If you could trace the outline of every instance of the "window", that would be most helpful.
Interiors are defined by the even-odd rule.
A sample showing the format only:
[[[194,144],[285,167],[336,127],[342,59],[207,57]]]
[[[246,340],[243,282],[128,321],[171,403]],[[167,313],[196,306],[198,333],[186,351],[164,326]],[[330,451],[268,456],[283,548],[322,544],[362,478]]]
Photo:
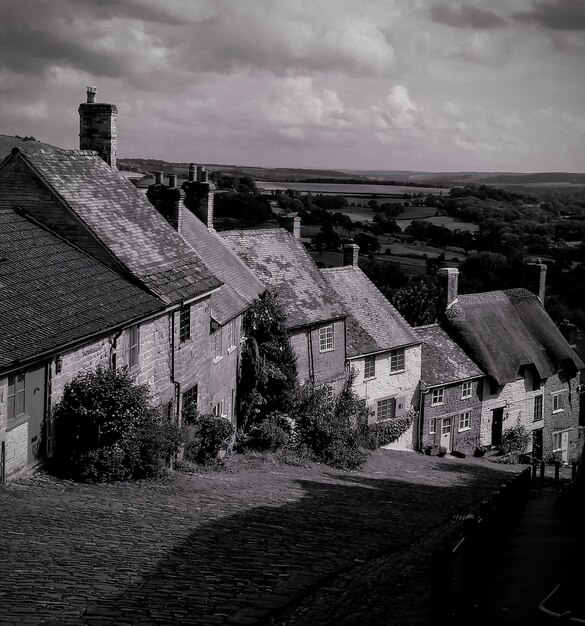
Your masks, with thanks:
[[[435,418],[431,418],[429,421],[429,434],[436,434],[436,420]]]
[[[467,399],[472,397],[472,383],[471,381],[467,381],[462,384],[462,392],[461,399]]]
[[[553,452],[561,452],[562,450],[562,432],[554,432],[553,435]]]
[[[405,367],[405,353],[404,349],[398,349],[390,352],[390,368],[391,372],[395,372],[404,371]]]
[[[331,351],[335,349],[334,342],[334,329],[333,325],[328,325],[320,328],[319,331],[319,351],[322,352]]]
[[[461,414],[460,413],[459,420],[458,429],[459,431],[468,430],[470,429],[470,427],[471,412],[467,411]]]
[[[366,379],[375,377],[375,371],[376,357],[377,356],[374,355],[365,357],[364,378]]]
[[[127,331],[124,358],[125,365],[132,369],[138,366],[139,362],[139,325],[131,326]]]
[[[539,395],[534,397],[534,406],[533,421],[539,421],[543,419],[543,395]]]
[[[170,423],[174,422],[173,400],[161,406],[161,408],[163,421]]]
[[[553,413],[563,411],[564,409],[564,399],[561,391],[556,393],[552,394],[553,406]]]
[[[489,391],[490,395],[497,395],[499,390],[499,386],[497,382],[493,380],[489,380]]]
[[[8,410],[7,419],[9,421],[14,419],[25,413],[25,376],[23,372],[16,375],[9,375],[8,380],[7,407]]]
[[[441,434],[447,434],[451,432],[451,418],[443,418],[442,421],[441,430]]]
[[[395,398],[388,398],[377,401],[376,417],[378,421],[386,420],[395,416]]]
[[[180,342],[182,343],[186,341],[190,338],[191,334],[191,307],[187,305],[180,308]]]
[[[444,400],[444,388],[442,387],[438,387],[440,388],[433,389],[432,396],[432,401],[431,405],[433,406],[443,404]]]
[[[221,327],[211,335],[212,347],[212,353],[214,360],[219,360],[222,355],[222,333]]]
[[[212,410],[213,415],[218,416],[225,416],[225,398],[222,398],[220,402],[215,405]]]
[[[198,394],[198,387],[199,386],[195,385],[189,389],[182,394],[182,407],[183,411],[188,410],[195,412],[197,410]]]
[[[228,350],[232,350],[235,346],[235,320],[231,320],[227,325],[227,334]]]

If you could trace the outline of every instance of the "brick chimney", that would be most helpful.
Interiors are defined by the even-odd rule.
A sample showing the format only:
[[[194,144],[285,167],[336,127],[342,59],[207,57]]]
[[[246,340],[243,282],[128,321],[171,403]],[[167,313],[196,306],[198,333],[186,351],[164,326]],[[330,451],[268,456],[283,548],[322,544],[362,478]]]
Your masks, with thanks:
[[[546,285],[546,278],[547,268],[546,264],[542,263],[541,259],[538,259],[536,263],[527,263],[529,289],[538,296],[544,307]]]
[[[343,244],[343,266],[353,266],[358,267],[359,257],[359,246],[354,243],[349,244]]]
[[[95,102],[97,88],[93,86],[87,86],[87,101],[79,106],[80,125],[79,140],[80,150],[96,150],[100,157],[113,168],[116,168],[116,145],[117,141],[116,118],[118,111],[116,105]]]
[[[300,239],[301,233],[301,218],[297,216],[288,216],[284,218],[284,226],[295,238]]]
[[[195,170],[195,163],[189,164],[189,174],[188,181],[184,182],[182,188],[185,193],[185,204],[210,230],[214,229],[213,223],[214,211],[214,201],[215,185],[208,180],[208,173],[203,166],[199,165]]]
[[[155,177],[156,183],[149,186],[146,194],[149,201],[165,219],[176,231],[181,232],[182,226],[182,219],[183,203],[185,195],[182,191],[176,187],[177,176],[174,174],[169,175],[169,185],[167,186],[162,183],[163,177],[163,172],[156,172]]]
[[[457,301],[458,293],[458,285],[459,271],[457,268],[447,267],[439,268],[438,274],[440,283],[440,288],[445,305],[447,309],[451,308]]]

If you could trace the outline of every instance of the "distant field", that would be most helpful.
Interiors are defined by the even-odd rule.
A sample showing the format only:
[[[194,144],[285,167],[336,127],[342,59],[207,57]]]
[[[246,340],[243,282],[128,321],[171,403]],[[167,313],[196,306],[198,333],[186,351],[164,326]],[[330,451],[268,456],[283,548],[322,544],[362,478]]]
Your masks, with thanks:
[[[479,226],[469,222],[464,222],[450,216],[437,216],[433,215],[425,219],[428,221],[436,225],[445,227],[451,230],[459,230],[463,231],[476,232],[479,230]],[[410,217],[405,219],[401,218],[397,219],[396,221],[403,231],[409,226],[415,217]],[[400,214],[405,215],[406,213]]]
[[[447,195],[450,189],[433,187],[418,187],[383,185],[355,184],[346,184],[340,183],[336,184],[326,183],[307,183],[293,182],[279,183],[268,181],[256,181],[257,186],[268,191],[273,191],[291,189],[301,192],[306,192],[310,191],[315,194],[319,193],[352,196],[352,194],[361,194],[375,196],[394,195],[407,193],[411,194],[416,193],[443,195]]]

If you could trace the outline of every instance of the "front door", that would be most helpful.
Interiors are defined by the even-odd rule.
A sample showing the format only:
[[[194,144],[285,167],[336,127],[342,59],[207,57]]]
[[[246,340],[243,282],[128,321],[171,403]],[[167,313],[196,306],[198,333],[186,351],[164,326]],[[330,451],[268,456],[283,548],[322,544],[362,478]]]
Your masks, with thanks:
[[[502,441],[502,433],[503,411],[503,406],[502,408],[494,409],[492,412],[492,430],[491,445],[496,447],[501,445]]]
[[[533,431],[533,458],[540,461],[543,457],[543,429],[540,429]]]
[[[28,424],[28,464],[35,463],[44,452],[44,446],[43,435],[45,411],[45,365],[39,368],[25,371],[25,412],[29,415]]]
[[[451,448],[451,438],[452,418],[443,418],[441,428],[441,437],[440,446],[445,448],[449,452]]]
[[[568,464],[569,460],[569,431],[564,431],[561,435],[561,459],[564,464]]]

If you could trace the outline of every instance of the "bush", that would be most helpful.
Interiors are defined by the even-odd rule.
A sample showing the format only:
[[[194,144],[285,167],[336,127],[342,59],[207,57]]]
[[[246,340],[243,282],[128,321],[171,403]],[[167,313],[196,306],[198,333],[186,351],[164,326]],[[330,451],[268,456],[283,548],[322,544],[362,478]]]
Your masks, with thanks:
[[[234,434],[234,427],[226,417],[204,414],[200,414],[194,418],[188,432],[188,440],[185,446],[184,453],[185,460],[200,464],[205,464],[211,462],[216,459],[221,450],[227,450]]]
[[[526,449],[530,441],[530,433],[523,425],[519,424],[518,425],[505,431],[502,436],[502,443],[499,449],[501,454],[507,454],[511,452],[523,453]]]
[[[252,424],[243,443],[243,446],[254,450],[263,451],[275,451],[288,445],[293,431],[293,423],[290,417],[284,413],[275,412],[259,423]]]
[[[56,443],[50,466],[55,473],[75,480],[94,482],[146,478],[159,475],[165,463],[178,451],[181,441],[181,431],[176,425],[162,422],[159,410],[150,404],[148,386],[135,384],[125,368],[113,370],[100,367],[95,371],[81,373],[66,385],[61,401],[54,407],[55,439]]]
[[[403,417],[398,417],[379,422],[372,424],[367,427],[367,437],[366,441],[369,448],[373,449],[395,441],[408,430],[415,418],[417,413],[411,406]]]

